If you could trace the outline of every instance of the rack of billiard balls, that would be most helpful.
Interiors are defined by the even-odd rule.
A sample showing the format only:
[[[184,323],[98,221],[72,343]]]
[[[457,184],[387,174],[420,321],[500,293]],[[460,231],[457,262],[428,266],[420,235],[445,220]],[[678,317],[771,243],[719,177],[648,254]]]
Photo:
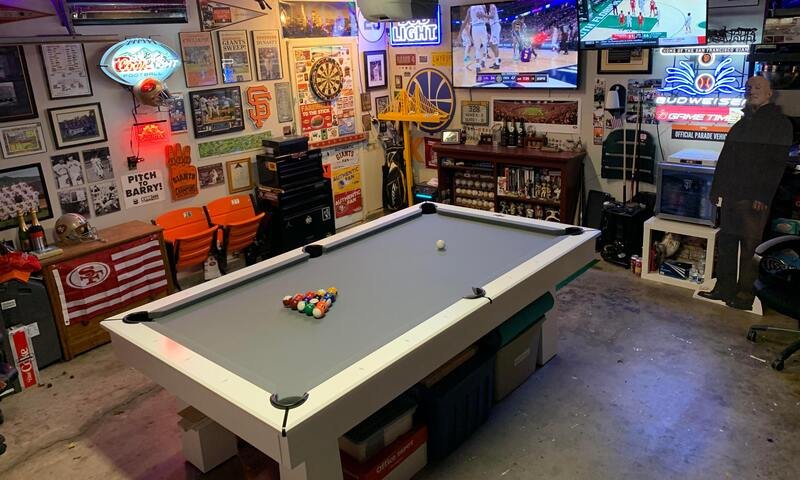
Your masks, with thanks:
[[[338,293],[336,287],[331,287],[326,290],[322,289],[315,291],[309,291],[304,294],[298,293],[293,296],[288,295],[283,298],[283,306],[318,319],[323,318],[332,305],[336,300]]]

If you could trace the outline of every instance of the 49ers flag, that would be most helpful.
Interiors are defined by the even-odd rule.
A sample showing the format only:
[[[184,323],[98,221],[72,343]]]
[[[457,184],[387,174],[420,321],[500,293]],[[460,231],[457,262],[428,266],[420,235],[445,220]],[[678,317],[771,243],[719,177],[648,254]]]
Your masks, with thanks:
[[[154,297],[167,292],[167,278],[159,241],[157,235],[146,237],[73,260],[61,263],[53,271],[54,278],[61,300],[64,321],[66,325],[87,320],[125,307],[148,297]]]

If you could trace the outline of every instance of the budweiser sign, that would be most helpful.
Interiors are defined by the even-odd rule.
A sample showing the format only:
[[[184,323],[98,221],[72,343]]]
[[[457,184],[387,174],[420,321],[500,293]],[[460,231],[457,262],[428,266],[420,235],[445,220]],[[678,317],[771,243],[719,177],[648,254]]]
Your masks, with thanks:
[[[101,70],[112,79],[124,85],[133,86],[145,78],[154,78],[161,81],[166,80],[181,64],[180,58],[177,53],[167,46],[154,40],[145,38],[132,38],[115,44],[104,53],[100,63]]]

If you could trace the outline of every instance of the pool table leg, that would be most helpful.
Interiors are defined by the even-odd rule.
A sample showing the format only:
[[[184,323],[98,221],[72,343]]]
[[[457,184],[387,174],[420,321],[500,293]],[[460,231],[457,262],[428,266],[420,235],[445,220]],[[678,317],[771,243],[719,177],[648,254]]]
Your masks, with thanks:
[[[307,458],[304,463],[293,469],[288,465],[280,464],[280,480],[337,480],[343,478],[342,468],[338,444],[335,440],[330,446],[330,448],[322,447],[316,449],[313,457]]]

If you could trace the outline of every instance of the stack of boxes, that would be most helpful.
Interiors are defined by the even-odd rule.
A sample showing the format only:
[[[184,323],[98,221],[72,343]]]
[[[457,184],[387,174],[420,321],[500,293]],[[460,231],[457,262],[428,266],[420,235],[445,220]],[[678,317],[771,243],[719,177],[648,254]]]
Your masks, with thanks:
[[[273,256],[315,241],[335,233],[335,227],[332,203],[333,199],[330,180],[323,177],[322,155],[320,149],[308,150],[308,138],[301,136],[291,136],[262,140],[266,153],[257,155],[257,165],[259,177],[259,184],[256,190],[260,209],[267,213],[269,220],[266,234],[268,254]]]

